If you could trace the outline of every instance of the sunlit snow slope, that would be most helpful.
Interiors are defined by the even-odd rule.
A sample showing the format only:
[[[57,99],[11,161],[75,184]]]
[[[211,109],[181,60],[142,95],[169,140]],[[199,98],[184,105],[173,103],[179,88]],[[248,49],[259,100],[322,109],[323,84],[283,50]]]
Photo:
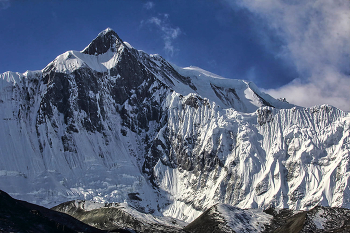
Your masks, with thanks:
[[[142,211],[191,221],[204,210],[217,203],[224,203],[243,208],[266,208],[272,206],[279,208],[309,209],[317,205],[350,207],[349,177],[350,131],[350,114],[328,105],[303,108],[275,99],[259,90],[253,83],[242,80],[226,79],[196,67],[180,68],[170,64],[158,55],[149,55],[133,48],[127,43],[122,41],[112,29],[105,29],[82,51],[69,51],[59,56],[41,71],[21,73],[6,72],[0,76],[0,188],[14,197],[50,207],[67,200],[84,199],[105,202],[126,202]]]

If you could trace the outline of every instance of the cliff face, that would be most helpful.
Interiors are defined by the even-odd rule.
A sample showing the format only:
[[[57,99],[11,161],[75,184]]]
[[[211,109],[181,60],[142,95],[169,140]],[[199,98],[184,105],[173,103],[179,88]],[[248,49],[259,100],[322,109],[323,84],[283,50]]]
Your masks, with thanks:
[[[157,213],[190,221],[215,203],[224,203],[244,208],[278,208],[309,209],[317,205],[350,207],[349,190],[350,114],[326,105],[309,108],[302,108],[277,100],[263,93],[252,83],[241,80],[226,79],[195,67],[180,68],[170,64],[158,55],[149,55],[123,42],[113,30],[107,28],[81,52],[69,51],[59,56],[41,71],[21,73],[6,72],[0,76],[0,147],[0,188],[17,198],[48,206],[75,199],[84,199],[103,202],[127,202],[142,212]]]

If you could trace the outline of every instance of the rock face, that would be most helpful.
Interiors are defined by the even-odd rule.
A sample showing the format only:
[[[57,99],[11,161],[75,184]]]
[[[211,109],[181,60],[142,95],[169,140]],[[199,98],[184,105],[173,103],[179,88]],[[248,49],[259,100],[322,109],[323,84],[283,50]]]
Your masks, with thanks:
[[[223,203],[242,208],[273,208],[310,209],[318,205],[350,208],[349,172],[350,138],[350,114],[327,105],[304,108],[277,100],[259,90],[253,83],[241,80],[226,79],[196,67],[180,68],[170,64],[158,55],[149,55],[132,47],[121,40],[113,30],[107,28],[82,51],[69,51],[59,56],[41,71],[20,73],[6,72],[0,76],[0,188],[17,198],[50,207],[65,201],[80,199],[102,202],[127,202],[139,211],[174,217],[190,222],[215,203]]]

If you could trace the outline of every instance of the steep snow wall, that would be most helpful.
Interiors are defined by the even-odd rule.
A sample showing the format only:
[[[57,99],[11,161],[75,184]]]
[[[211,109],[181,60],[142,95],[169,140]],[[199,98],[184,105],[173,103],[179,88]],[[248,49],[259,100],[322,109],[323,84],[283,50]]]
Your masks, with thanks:
[[[276,109],[269,107],[263,107],[251,114],[244,114],[231,109],[222,109],[204,99],[199,99],[190,95],[185,97],[181,101],[179,95],[174,95],[170,98],[169,117],[167,135],[162,137],[168,137],[170,142],[169,157],[166,161],[170,160],[178,165],[174,168],[170,166],[164,161],[160,161],[155,168],[155,176],[159,186],[168,191],[174,201],[165,212],[171,215],[181,212],[183,205],[191,206],[188,211],[200,210],[211,206],[216,203],[225,203],[237,206],[241,208],[267,208],[271,206],[279,208],[308,209],[317,205],[350,207],[348,198],[349,188],[348,184],[349,176],[349,115],[333,107],[325,105],[309,108]],[[194,108],[186,104],[189,98],[195,98],[198,104]]]

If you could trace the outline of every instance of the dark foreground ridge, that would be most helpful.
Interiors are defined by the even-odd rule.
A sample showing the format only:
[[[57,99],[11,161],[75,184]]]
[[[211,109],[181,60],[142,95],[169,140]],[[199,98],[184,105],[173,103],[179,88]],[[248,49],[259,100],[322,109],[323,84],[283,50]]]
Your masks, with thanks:
[[[121,229],[129,229],[138,232],[146,232],[159,233],[163,232],[176,233],[187,233],[182,229],[184,225],[179,224],[180,221],[176,219],[170,218],[165,222],[159,218],[142,213],[131,207],[127,210],[122,204],[116,203],[105,203],[102,207],[90,210],[86,210],[84,206],[90,202],[88,201],[69,201],[52,208],[54,210],[66,213],[83,222],[90,225],[103,230]]]
[[[342,233],[350,232],[350,210],[348,209],[333,207],[326,207],[318,206],[308,211],[297,211],[288,209],[276,210],[272,208],[268,209],[257,215],[253,209],[241,210],[238,208],[231,206],[222,204],[218,204],[210,208],[183,229],[192,233],[210,232],[215,233],[231,232],[229,233],[242,232],[282,233],[311,233],[315,232],[320,233],[329,233],[333,232]],[[262,219],[263,215],[270,216],[270,221],[262,227],[257,226]],[[258,221],[254,221],[255,216],[255,220],[259,219]]]
[[[6,193],[0,190],[0,232],[25,232],[32,233],[30,232],[41,233],[63,233],[61,232],[70,233],[80,232],[89,233],[100,233],[107,232],[90,226],[66,214],[55,211],[33,204],[27,202],[14,199]]]
[[[260,212],[253,209],[244,210],[229,205],[219,204],[213,206],[184,228],[180,228],[175,219],[168,220],[172,222],[167,225],[160,223],[153,224],[145,218],[140,217],[142,213],[129,212],[120,208],[120,204],[116,203],[105,204],[104,207],[91,210],[84,210],[85,201],[72,201],[63,203],[51,209],[49,209],[23,201],[17,200],[11,197],[6,193],[0,190],[0,232],[51,232],[55,233],[68,232],[94,232],[98,233],[107,232],[132,232],[136,233],[149,232],[210,233],[260,232],[265,233],[285,233],[289,232],[298,233],[314,232],[321,233],[343,233],[350,232],[350,209],[331,207],[316,207],[308,211],[295,211],[287,209],[280,210],[270,209]],[[267,225],[253,220],[258,218],[260,222],[267,215],[269,220]],[[170,227],[173,223],[174,227]]]

